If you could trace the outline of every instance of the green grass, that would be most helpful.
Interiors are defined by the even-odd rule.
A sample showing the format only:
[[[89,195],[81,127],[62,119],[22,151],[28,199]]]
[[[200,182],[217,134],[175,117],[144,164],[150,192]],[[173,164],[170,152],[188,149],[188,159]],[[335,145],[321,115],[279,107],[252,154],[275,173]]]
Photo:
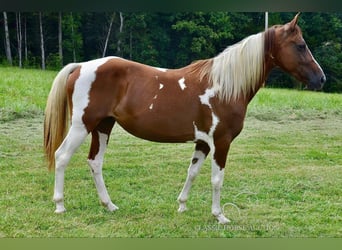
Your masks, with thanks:
[[[45,106],[47,95],[51,87],[52,81],[57,72],[50,71],[42,71],[31,69],[20,69],[13,67],[7,68],[0,68],[1,81],[0,84],[0,122],[4,122],[23,117],[33,117],[43,112]]]
[[[120,209],[113,213],[107,212],[99,203],[95,187],[85,159],[89,148],[89,138],[74,156],[66,172],[65,197],[67,213],[55,216],[52,201],[54,174],[48,172],[42,149],[42,126],[44,106],[55,72],[45,72],[34,70],[21,70],[13,68],[0,68],[1,79],[0,84],[0,214],[0,237],[342,237],[342,223],[342,95],[288,90],[262,89],[249,106],[244,130],[231,146],[221,200],[225,213],[233,222],[225,226],[218,225],[210,213],[211,205],[210,160],[206,161],[191,191],[187,212],[178,215],[176,199],[183,185],[193,148],[193,144],[159,144],[138,139],[126,133],[119,126],[114,129],[106,155],[104,169],[104,178],[113,201]]]

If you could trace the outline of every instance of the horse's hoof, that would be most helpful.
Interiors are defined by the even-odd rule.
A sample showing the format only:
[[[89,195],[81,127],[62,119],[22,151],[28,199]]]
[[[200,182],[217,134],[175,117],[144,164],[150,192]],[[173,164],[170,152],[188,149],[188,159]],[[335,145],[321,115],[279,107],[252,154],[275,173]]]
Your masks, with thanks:
[[[56,214],[61,214],[66,212],[66,210],[63,206],[63,208],[58,208],[53,212]]]
[[[178,212],[181,213],[182,213],[188,210],[185,203],[180,203],[179,205]]]
[[[231,221],[227,218],[221,213],[222,214],[217,215],[216,217],[218,221],[219,224],[223,224],[224,225],[230,223]]]
[[[108,211],[113,212],[119,209],[118,207],[111,202],[105,205]]]

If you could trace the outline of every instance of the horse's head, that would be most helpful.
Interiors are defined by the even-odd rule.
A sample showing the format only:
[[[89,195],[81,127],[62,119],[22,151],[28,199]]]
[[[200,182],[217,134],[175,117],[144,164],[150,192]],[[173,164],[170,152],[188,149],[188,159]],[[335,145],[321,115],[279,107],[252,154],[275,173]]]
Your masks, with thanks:
[[[272,58],[275,64],[280,67],[285,71],[292,75],[300,81],[306,84],[308,89],[314,90],[318,90],[322,88],[326,78],[324,73],[320,66],[314,58],[305,41],[303,38],[301,30],[297,24],[299,13],[298,13],[291,22],[284,25],[280,25],[274,26],[274,42],[272,54]]]

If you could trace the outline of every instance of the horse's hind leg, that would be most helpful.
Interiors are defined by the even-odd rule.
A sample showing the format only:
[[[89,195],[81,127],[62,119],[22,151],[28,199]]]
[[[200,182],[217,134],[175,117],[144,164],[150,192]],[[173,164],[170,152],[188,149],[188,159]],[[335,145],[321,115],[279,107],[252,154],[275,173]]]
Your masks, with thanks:
[[[70,130],[62,143],[55,153],[55,160],[56,164],[55,171],[55,181],[54,194],[53,199],[56,204],[56,208],[55,213],[62,213],[66,211],[64,204],[64,197],[63,193],[64,185],[64,175],[65,169],[70,160],[70,159],[79,146],[80,146],[88,134],[85,128],[81,126],[71,126]]]
[[[98,193],[100,199],[103,206],[105,206],[109,211],[113,211],[119,208],[113,204],[110,198],[105,185],[102,173],[102,170],[104,155],[108,142],[111,130],[114,125],[115,121],[113,118],[106,118],[100,122],[100,123],[92,133],[92,139],[91,146],[88,158],[88,163],[90,167]]]
[[[195,151],[192,156],[190,165],[188,169],[188,172],[186,180],[183,188],[179,196],[178,197],[179,207],[178,211],[183,212],[187,210],[186,206],[186,202],[188,198],[191,187],[194,180],[198,174],[202,165],[208,154],[210,150],[208,145],[205,143],[200,141],[196,143]]]

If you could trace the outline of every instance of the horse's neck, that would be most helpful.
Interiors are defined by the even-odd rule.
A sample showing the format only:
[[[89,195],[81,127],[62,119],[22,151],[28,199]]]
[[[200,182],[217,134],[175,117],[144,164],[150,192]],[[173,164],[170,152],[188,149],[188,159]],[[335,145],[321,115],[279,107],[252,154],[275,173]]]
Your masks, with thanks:
[[[252,90],[249,95],[248,95],[246,99],[247,103],[249,103],[257,93],[260,89],[266,85],[266,81],[271,71],[275,66],[273,59],[271,54],[265,54],[264,71],[263,75],[259,83],[254,86],[256,86],[253,92]]]

